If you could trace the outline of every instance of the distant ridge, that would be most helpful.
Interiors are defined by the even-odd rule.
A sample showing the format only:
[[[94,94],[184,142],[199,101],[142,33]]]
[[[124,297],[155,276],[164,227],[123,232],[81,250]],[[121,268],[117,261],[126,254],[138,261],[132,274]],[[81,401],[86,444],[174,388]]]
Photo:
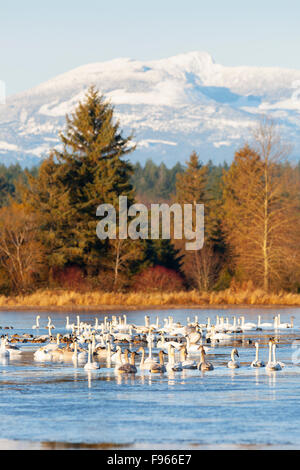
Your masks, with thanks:
[[[58,76],[31,89],[8,98],[6,105],[0,105],[0,162],[7,164],[18,162],[23,166],[35,165],[48,153],[49,149],[59,144],[58,133],[65,126],[65,117],[84,96],[89,86],[93,83],[112,102],[124,133],[134,133],[137,149],[130,159],[143,163],[150,157],[157,163],[163,161],[169,166],[178,161],[183,163],[188,157],[192,150],[196,150],[204,162],[211,159],[216,163],[231,159],[235,150],[239,146],[261,114],[273,116],[281,124],[284,137],[293,144],[293,158],[300,156],[300,71],[278,68],[246,67],[226,67],[215,63],[207,52],[190,52],[165,59],[150,61],[140,61],[124,58],[85,65]]]

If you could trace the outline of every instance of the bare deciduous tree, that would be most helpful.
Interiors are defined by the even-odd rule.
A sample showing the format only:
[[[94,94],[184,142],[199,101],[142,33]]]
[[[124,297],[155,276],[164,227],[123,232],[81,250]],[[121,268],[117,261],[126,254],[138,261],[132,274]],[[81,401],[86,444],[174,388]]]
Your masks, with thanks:
[[[33,216],[27,213],[22,205],[13,203],[11,206],[0,209],[0,262],[3,268],[7,273],[14,289],[20,292],[28,287],[32,282],[34,276],[41,268],[43,257],[43,252],[40,244],[36,239],[36,225]]]

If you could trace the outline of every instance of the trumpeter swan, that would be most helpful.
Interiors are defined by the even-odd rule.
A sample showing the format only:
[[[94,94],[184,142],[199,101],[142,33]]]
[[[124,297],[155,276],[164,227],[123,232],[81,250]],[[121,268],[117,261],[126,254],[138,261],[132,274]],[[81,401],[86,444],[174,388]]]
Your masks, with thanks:
[[[36,317],[36,324],[32,326],[32,329],[38,329],[40,328],[39,321],[40,317],[38,314]]]
[[[88,348],[88,360],[84,367],[85,370],[93,370],[100,369],[100,365],[96,362],[92,362],[91,360],[92,352],[91,353],[92,348],[91,343],[89,343]]]
[[[150,369],[149,368],[150,373],[164,373],[166,372],[166,368],[164,364],[164,352],[161,350],[159,353],[159,363],[152,363]]]
[[[181,365],[183,369],[195,369],[197,368],[197,364],[196,361],[189,359],[187,359],[187,352],[186,345],[183,345],[180,351],[180,359]]]
[[[264,362],[259,360],[259,343],[257,342],[255,342],[256,352],[255,358],[251,364],[251,367],[257,368],[261,367],[265,367],[265,363]]]
[[[181,362],[179,362],[175,363],[175,348],[170,344],[168,348],[168,362],[166,366],[167,371],[169,371],[178,372],[183,370]]]
[[[209,371],[214,370],[214,366],[209,362],[206,361],[205,356],[206,354],[203,346],[200,346],[200,361],[198,365],[197,366],[198,369],[202,371]]]
[[[235,348],[233,348],[231,354],[231,361],[228,362],[227,366],[232,369],[238,368],[240,367],[240,363],[239,362],[235,360],[235,356],[239,357],[238,350]]]
[[[276,361],[276,356],[275,352],[276,346],[275,342],[272,340],[270,340],[269,343],[269,359],[267,364],[266,367],[267,370],[276,371],[278,371],[282,369],[281,365],[280,363]],[[273,361],[272,358],[272,352],[273,354]]]
[[[128,362],[128,358],[126,363],[117,366],[116,371],[119,373],[126,373],[135,374],[137,371],[137,369],[135,365],[135,358],[137,354],[135,351],[132,351],[130,357],[130,362]],[[126,354],[127,359],[128,357],[128,350],[126,350],[125,352]]]

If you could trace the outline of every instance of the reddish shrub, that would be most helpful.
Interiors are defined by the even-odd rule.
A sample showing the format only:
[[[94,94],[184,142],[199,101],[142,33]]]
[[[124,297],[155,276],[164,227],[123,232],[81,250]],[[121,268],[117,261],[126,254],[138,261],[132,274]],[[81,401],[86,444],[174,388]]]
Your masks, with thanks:
[[[61,287],[66,288],[72,290],[78,290],[84,286],[84,275],[81,269],[77,266],[70,266],[62,269],[58,269],[54,270],[53,275],[53,281]]]
[[[134,279],[133,286],[134,290],[149,291],[175,291],[184,290],[184,284],[182,276],[174,270],[159,266],[154,267],[147,268],[137,275],[136,275]]]

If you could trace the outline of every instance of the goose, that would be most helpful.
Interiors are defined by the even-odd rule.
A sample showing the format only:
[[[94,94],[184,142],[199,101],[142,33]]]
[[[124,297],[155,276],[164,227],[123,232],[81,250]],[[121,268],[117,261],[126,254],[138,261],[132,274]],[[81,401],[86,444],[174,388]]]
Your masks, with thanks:
[[[85,370],[93,370],[100,369],[100,365],[96,362],[92,362],[91,360],[92,352],[91,353],[92,349],[91,343],[89,343],[88,348],[88,360],[84,367]]]
[[[264,362],[259,360],[259,343],[257,342],[255,342],[256,352],[255,360],[251,363],[251,367],[257,368],[261,367],[265,367],[265,363]]]
[[[205,371],[209,371],[214,370],[214,366],[210,363],[205,360],[205,354],[206,356],[205,350],[203,346],[200,346],[200,361],[198,365],[197,366],[198,370]]]
[[[231,353],[231,361],[228,362],[227,366],[232,369],[239,368],[240,368],[240,364],[239,362],[235,360],[235,356],[239,357],[238,350],[234,348]]]
[[[134,350],[134,352],[131,352],[130,358],[130,362],[128,362],[128,350],[125,350],[126,356],[126,362],[117,366],[116,371],[119,373],[126,373],[135,374],[137,371],[137,369],[135,365],[135,358],[137,354]]]
[[[39,321],[40,317],[38,314],[36,317],[36,321],[35,325],[32,326],[32,329],[38,329],[40,328]]]
[[[161,350],[159,353],[159,363],[152,363],[150,369],[149,368],[150,373],[164,373],[166,372],[166,368],[164,364],[164,352]]]
[[[269,342],[269,359],[267,364],[266,367],[267,370],[276,371],[283,369],[280,363],[276,361],[276,357],[275,353],[276,345],[274,341],[274,340],[271,339]],[[272,358],[272,351],[273,353],[273,361]]]

